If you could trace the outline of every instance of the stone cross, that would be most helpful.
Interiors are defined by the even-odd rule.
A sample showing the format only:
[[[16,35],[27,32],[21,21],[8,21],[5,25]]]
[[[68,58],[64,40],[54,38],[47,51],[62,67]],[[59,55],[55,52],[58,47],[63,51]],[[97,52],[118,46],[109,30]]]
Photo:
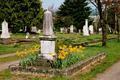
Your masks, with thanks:
[[[44,14],[43,27],[43,35],[50,36],[54,34],[53,31],[53,23],[52,14],[48,9],[47,12],[46,10]]]
[[[10,34],[8,28],[8,23],[4,20],[2,23],[2,31],[1,38],[10,38]]]

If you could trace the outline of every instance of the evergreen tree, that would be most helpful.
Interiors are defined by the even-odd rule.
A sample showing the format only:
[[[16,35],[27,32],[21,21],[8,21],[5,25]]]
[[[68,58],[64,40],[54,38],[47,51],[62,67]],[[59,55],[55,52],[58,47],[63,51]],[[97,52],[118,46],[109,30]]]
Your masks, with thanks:
[[[90,9],[90,7],[88,7],[88,3],[87,0],[64,0],[66,1],[62,4],[57,12],[57,15],[62,18],[66,17],[64,18],[71,16],[72,17],[71,21],[72,19],[71,24],[74,24],[76,27],[78,31],[78,29],[82,29],[82,28],[84,24],[86,18],[87,19],[91,12]]]
[[[0,23],[5,19],[9,24],[10,27],[12,27],[12,29],[14,32],[18,32],[19,29],[24,27],[25,26],[31,27],[32,25],[36,25],[40,23],[41,17],[42,19],[43,10],[41,6],[41,1],[39,0],[1,0],[0,3]]]

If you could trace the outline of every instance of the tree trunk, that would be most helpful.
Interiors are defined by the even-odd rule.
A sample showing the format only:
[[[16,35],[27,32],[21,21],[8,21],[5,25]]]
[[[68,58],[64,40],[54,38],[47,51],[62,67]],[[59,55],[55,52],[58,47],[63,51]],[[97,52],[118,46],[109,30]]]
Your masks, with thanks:
[[[120,19],[119,17],[117,23],[118,21],[118,41],[120,41]]]
[[[98,9],[100,17],[100,25],[102,29],[102,46],[106,46],[106,28],[104,24],[103,16],[102,11],[102,5],[100,1],[101,0],[98,0],[98,4],[96,5],[98,5]]]

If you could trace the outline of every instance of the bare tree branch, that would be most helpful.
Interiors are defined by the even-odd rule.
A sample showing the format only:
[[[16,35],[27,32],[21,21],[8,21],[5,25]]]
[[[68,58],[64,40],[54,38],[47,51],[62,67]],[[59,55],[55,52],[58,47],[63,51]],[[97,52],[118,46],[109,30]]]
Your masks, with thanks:
[[[97,9],[99,7],[95,4],[96,3],[91,0],[88,1],[93,4]]]

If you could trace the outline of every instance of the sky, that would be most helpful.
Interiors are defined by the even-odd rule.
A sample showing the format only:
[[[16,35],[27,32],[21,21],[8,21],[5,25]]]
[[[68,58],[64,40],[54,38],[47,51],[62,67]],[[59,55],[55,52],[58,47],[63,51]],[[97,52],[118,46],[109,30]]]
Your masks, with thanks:
[[[60,5],[65,1],[63,0],[42,0],[43,3],[42,4],[43,8],[46,9],[51,6],[55,7],[54,8],[54,9],[58,9]]]
[[[46,8],[53,6],[55,10],[59,8],[59,6],[65,1],[63,0],[42,0],[42,5],[44,9],[48,9]],[[94,9],[95,8],[91,3],[90,6]]]

